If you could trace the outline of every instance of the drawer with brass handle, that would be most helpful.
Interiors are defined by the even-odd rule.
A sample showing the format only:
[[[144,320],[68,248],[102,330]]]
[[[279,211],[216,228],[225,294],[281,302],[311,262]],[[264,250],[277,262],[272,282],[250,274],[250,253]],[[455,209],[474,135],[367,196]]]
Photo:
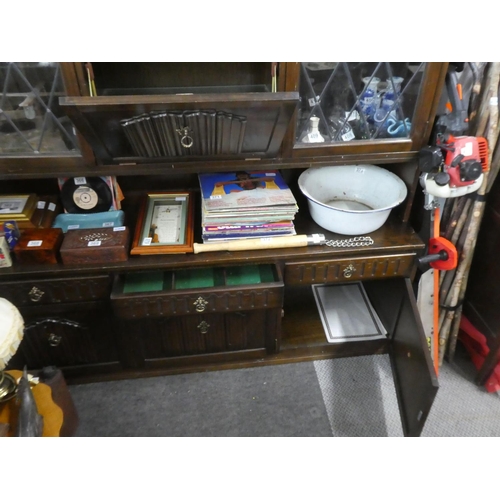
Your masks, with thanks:
[[[18,307],[30,305],[67,303],[91,300],[108,299],[111,289],[111,280],[108,274],[104,275],[61,278],[14,281],[0,281],[0,295],[8,300]]]
[[[153,318],[210,313],[221,313],[274,308],[281,307],[283,302],[283,282],[279,268],[272,264],[262,264],[258,265],[234,266],[219,268],[202,268],[196,269],[153,272],[136,272],[116,276],[111,295],[111,300],[114,312],[117,317],[128,319]]]
[[[284,281],[286,285],[329,283],[373,279],[381,279],[397,277],[409,277],[416,264],[415,254],[397,254],[395,255],[384,255],[373,257],[361,257],[346,259],[334,259],[326,261],[295,262],[285,264]]]

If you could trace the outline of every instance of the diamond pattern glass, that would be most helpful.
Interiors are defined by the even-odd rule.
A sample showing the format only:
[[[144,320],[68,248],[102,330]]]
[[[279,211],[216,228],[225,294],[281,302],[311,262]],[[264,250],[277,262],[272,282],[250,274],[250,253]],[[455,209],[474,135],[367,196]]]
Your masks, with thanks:
[[[412,120],[426,63],[395,63],[381,62],[377,63],[317,62],[305,62],[301,64],[300,87],[300,105],[296,141],[303,144],[322,143],[335,143],[362,140],[377,140],[409,137],[412,125]]]
[[[59,106],[58,98],[65,95],[59,63],[35,63],[5,62],[0,64],[0,150],[0,156],[33,155],[37,156],[58,154],[73,155],[80,155],[76,139],[74,126]]]

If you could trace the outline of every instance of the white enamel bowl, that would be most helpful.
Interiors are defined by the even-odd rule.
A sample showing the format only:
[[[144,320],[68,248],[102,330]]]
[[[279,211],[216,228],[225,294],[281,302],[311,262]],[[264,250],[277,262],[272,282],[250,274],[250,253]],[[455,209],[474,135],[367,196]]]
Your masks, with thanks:
[[[407,195],[407,189],[405,184],[398,176],[387,170],[374,165],[343,165],[339,166],[309,168],[300,175],[298,182],[299,188],[307,199],[311,217],[320,226],[330,231],[345,235],[362,235],[379,229],[386,221],[392,209],[402,203]]]

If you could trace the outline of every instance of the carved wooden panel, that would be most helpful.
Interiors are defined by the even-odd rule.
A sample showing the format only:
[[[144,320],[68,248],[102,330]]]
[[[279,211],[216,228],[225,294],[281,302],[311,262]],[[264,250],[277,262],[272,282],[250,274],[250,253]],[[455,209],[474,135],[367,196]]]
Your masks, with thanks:
[[[26,365],[30,369],[35,369],[53,365],[61,368],[82,365],[88,365],[118,361],[118,356],[115,343],[113,330],[107,310],[106,304],[102,302],[80,303],[69,306],[36,306],[21,308],[20,311],[25,321],[25,331],[23,339],[16,354],[9,363],[9,367],[22,369]]]
[[[415,255],[411,254],[396,255],[364,258],[343,259],[327,261],[318,261],[288,264],[285,267],[284,280],[287,285],[326,283],[352,281],[359,280],[387,278],[398,276],[409,276],[415,263]]]
[[[0,295],[10,301],[18,307],[27,305],[65,303],[91,300],[108,299],[111,288],[110,276],[106,275],[99,276],[35,280],[19,281],[4,281],[0,282]]]
[[[117,316],[128,319],[169,316],[208,313],[272,308],[281,307],[283,300],[283,286],[268,288],[259,288],[217,291],[201,290],[195,293],[182,293],[178,291],[160,292],[154,295],[129,297],[113,295],[112,300],[114,311]]]
[[[141,366],[149,359],[157,359],[187,355],[204,354],[262,348],[274,344],[278,333],[278,324],[274,320],[274,311],[261,310],[249,312],[239,312],[224,314],[206,314],[186,316],[175,318],[164,318],[127,322],[127,329],[120,332],[121,342],[129,353],[129,357],[134,366]]]
[[[147,116],[153,116],[158,113],[176,115],[186,113],[190,115],[209,113],[239,117],[244,123],[244,132],[238,152],[232,153],[223,149],[219,152],[215,149],[211,154],[201,154],[204,149],[195,150],[184,158],[190,160],[210,158],[273,157],[277,156],[284,136],[298,102],[298,92],[263,92],[261,93],[215,94],[187,95],[152,95],[77,97],[64,97],[60,99],[60,104],[78,129],[92,147],[98,160],[103,163],[138,163],[177,157],[164,152],[160,144],[147,156],[139,155],[128,140],[122,124]],[[193,144],[210,142],[205,133],[199,133],[199,126],[186,127]],[[173,135],[182,129],[172,126]],[[157,141],[153,135],[149,142],[154,145]]]

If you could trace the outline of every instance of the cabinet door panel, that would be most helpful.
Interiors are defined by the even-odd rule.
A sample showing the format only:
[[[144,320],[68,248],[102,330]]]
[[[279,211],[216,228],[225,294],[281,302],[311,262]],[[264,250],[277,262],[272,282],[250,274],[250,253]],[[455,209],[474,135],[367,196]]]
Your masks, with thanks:
[[[61,63],[55,62],[46,63],[34,62],[0,62],[0,93],[2,112],[0,135],[0,169],[13,173],[17,170],[24,175],[27,168],[37,172],[63,165],[67,168],[78,168],[84,165],[79,143],[72,124],[60,109],[57,96],[66,95],[68,91],[64,84],[62,76],[64,69]]]
[[[427,142],[445,78],[447,63],[427,63],[351,62],[327,63],[304,62],[300,63],[281,63],[286,65],[284,90],[299,90],[300,104],[285,140],[285,150],[297,158],[326,157],[338,154],[341,162],[376,162],[377,155],[385,160],[384,153],[408,153],[408,157]]]
[[[213,314],[212,315],[190,316],[183,317],[184,335],[184,342],[186,354],[199,354],[204,353],[225,351],[226,349],[224,330],[224,315]]]
[[[166,159],[197,160],[209,157],[223,158],[274,157],[278,155],[286,131],[299,100],[296,92],[265,92],[261,93],[178,95],[155,95],[72,97],[61,98],[60,104],[92,147],[99,161],[105,163],[146,163],[152,160]],[[229,144],[238,143],[237,147],[225,147],[223,143],[212,146],[212,136],[205,125],[208,115],[215,115],[212,126],[216,137],[223,137],[224,130],[231,130]],[[147,133],[141,129],[140,141],[136,136],[136,127],[142,119],[148,122]],[[192,115],[198,115],[194,125],[190,122]],[[178,139],[185,133],[184,143]],[[236,123],[240,123],[239,129],[235,128]]]
[[[139,367],[144,366],[146,360],[152,360],[179,356],[200,355],[221,352],[238,351],[263,348],[274,349],[279,335],[279,311],[259,310],[261,311],[246,311],[223,314],[206,314],[185,316],[165,319],[143,319],[125,323],[122,319],[120,323],[120,341],[122,348],[123,361],[128,366]]]
[[[228,349],[234,350],[243,349],[261,348],[265,346],[265,334],[270,325],[266,325],[266,311],[248,312],[226,314],[226,332]]]
[[[136,341],[138,348],[132,349],[138,357],[140,352],[145,359],[181,355],[185,354],[183,338],[182,324],[179,319],[157,320],[146,319],[138,322],[128,323],[125,337],[129,338],[128,330],[133,332],[132,338]],[[127,324],[122,321],[121,324]]]
[[[136,347],[126,348],[126,352],[133,353],[132,358],[136,358],[134,364],[142,365],[145,359],[155,359],[176,356],[202,354],[213,352],[221,352],[226,350],[224,330],[224,316],[215,314],[210,315],[188,316],[176,318],[140,320],[129,323],[123,334],[125,345],[130,347],[131,341]]]
[[[389,333],[391,337],[390,350],[391,361],[398,400],[404,432],[406,436],[419,436],[421,433],[437,392],[438,388],[438,382],[431,359],[412,288],[409,279],[396,279],[363,283],[372,303]]]
[[[22,369],[26,365],[30,369],[36,369],[51,365],[62,368],[83,365],[90,365],[117,361],[118,358],[114,340],[114,333],[107,312],[106,303],[81,303],[70,306],[48,307],[39,306],[19,309],[25,321],[25,333],[17,353],[9,363],[9,367]]]

